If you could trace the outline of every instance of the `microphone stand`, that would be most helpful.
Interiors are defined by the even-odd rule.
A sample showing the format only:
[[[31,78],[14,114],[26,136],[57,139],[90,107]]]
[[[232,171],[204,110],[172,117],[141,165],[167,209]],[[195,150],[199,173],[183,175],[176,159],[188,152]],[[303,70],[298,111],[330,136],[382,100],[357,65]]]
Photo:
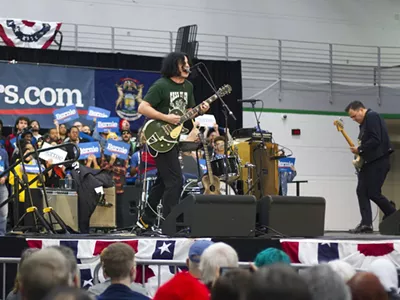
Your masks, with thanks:
[[[236,122],[237,120],[233,113],[219,95],[215,87],[207,78],[202,71],[200,67],[200,64],[205,66],[206,67],[203,63],[199,63],[196,67],[196,70],[200,73],[212,90],[215,93],[222,104],[225,123],[225,134],[227,138],[228,130],[228,113]],[[228,147],[228,141],[226,137],[224,145],[224,155],[225,175],[225,194],[228,195],[228,153],[227,155]]]

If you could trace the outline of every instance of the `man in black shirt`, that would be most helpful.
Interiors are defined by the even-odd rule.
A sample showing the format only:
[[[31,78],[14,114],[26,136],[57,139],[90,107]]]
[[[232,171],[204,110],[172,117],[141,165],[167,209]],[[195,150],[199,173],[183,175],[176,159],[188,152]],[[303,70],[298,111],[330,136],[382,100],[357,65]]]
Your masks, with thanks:
[[[381,189],[383,185],[390,168],[390,163],[389,156],[393,151],[390,141],[386,124],[379,114],[365,107],[360,101],[353,101],[347,106],[345,110],[354,121],[360,124],[359,142],[359,146],[350,148],[351,152],[361,157],[363,161],[363,165],[358,173],[357,195],[358,197],[361,216],[361,223],[355,228],[349,231],[353,233],[369,233],[373,231],[372,224],[371,200],[377,204],[386,217],[395,212],[396,210],[386,197],[382,194]]]

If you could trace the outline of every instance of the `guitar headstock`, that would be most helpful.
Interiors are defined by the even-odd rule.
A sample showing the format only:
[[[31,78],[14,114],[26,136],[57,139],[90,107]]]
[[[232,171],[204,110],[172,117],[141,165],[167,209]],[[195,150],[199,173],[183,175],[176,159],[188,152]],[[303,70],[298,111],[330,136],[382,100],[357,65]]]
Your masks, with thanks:
[[[226,95],[231,93],[232,89],[232,88],[229,84],[225,84],[225,85],[219,88],[217,92],[217,94],[221,97],[225,96]]]
[[[336,126],[337,130],[341,132],[342,131],[344,130],[344,125],[342,120],[335,120],[334,122],[334,126]]]

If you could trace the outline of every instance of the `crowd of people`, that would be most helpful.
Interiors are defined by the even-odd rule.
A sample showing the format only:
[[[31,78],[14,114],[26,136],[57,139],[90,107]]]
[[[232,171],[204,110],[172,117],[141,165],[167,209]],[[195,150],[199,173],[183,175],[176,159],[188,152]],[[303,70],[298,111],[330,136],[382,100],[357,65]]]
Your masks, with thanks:
[[[249,266],[239,267],[238,254],[231,246],[222,242],[214,242],[206,240],[198,240],[193,242],[188,252],[185,270],[180,270],[162,285],[151,295],[140,282],[141,278],[137,278],[135,252],[128,244],[120,242],[113,243],[103,250],[100,256],[102,271],[106,281],[92,286],[87,290],[80,288],[80,274],[76,260],[71,249],[63,246],[53,246],[41,249],[29,248],[23,252],[19,266],[14,288],[7,296],[7,300],[21,299],[28,300],[50,299],[55,300],[93,299],[104,300],[123,300],[127,299],[138,300],[152,299],[157,300],[246,300],[254,299],[291,300],[383,300],[400,299],[398,295],[398,278],[395,266],[388,258],[378,258],[372,262],[367,270],[357,271],[345,261],[336,260],[302,269],[293,268],[289,257],[281,249],[269,248],[260,252]]]

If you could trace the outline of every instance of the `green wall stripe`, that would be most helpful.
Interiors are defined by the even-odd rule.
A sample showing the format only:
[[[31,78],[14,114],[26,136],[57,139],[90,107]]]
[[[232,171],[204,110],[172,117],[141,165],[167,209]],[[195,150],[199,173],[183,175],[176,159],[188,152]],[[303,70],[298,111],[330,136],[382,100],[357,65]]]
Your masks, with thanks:
[[[280,113],[301,114],[318,115],[343,116],[347,116],[346,112],[325,111],[307,110],[285,109],[266,108],[262,109],[263,108],[255,108],[255,111],[258,112]],[[380,114],[386,119],[400,119],[400,114]],[[245,107],[247,108],[243,108],[243,111],[248,112],[253,112],[252,108]]]

